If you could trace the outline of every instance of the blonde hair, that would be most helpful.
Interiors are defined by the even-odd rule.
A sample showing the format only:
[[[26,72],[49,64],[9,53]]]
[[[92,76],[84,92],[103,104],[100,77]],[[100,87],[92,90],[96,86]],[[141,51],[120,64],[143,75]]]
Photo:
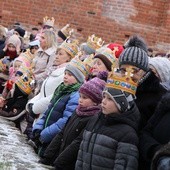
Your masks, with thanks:
[[[46,37],[47,43],[47,48],[46,46],[47,49],[51,47],[55,47],[56,49],[57,46],[56,35],[54,31],[48,30],[44,30],[43,32],[44,34],[45,39]]]
[[[0,39],[6,38],[7,34],[6,33],[5,27],[1,25],[0,26]]]

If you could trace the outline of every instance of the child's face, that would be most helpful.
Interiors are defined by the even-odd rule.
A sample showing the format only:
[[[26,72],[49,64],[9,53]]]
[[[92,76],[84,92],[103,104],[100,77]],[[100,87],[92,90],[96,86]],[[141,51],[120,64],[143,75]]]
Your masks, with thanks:
[[[14,64],[14,68],[15,72],[18,71],[18,70],[20,67],[22,63],[21,61],[15,61]]]
[[[61,49],[59,49],[56,54],[56,58],[54,62],[55,66],[56,64],[57,66],[70,61],[71,57],[69,56],[65,50]]]
[[[119,113],[118,107],[117,107],[115,103],[107,93],[105,93],[103,94],[102,105],[102,110],[103,114],[107,115],[115,113]]]
[[[66,85],[70,85],[78,83],[77,82],[76,78],[68,71],[66,69],[64,77],[64,84]]]
[[[105,65],[102,61],[101,59],[97,58],[95,59],[94,60],[94,61],[92,69],[92,73],[93,75],[97,75],[100,71],[107,71],[107,69]]]
[[[8,44],[8,50],[11,51],[16,51],[16,47],[12,44]]]
[[[82,107],[88,107],[97,105],[98,104],[94,103],[92,99],[91,99],[86,95],[82,93],[80,93],[79,101],[79,105]]]

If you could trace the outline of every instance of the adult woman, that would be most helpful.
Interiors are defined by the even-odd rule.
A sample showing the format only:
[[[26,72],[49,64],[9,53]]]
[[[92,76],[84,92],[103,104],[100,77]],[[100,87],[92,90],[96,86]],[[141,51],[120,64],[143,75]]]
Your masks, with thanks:
[[[45,30],[41,35],[40,42],[40,47],[38,51],[37,50],[37,55],[34,59],[33,61],[34,63],[34,72],[36,83],[37,84],[36,87],[38,89],[34,90],[38,92],[41,86],[43,81],[45,80],[52,68],[53,62],[55,60],[56,46],[56,37],[54,32],[49,30]]]

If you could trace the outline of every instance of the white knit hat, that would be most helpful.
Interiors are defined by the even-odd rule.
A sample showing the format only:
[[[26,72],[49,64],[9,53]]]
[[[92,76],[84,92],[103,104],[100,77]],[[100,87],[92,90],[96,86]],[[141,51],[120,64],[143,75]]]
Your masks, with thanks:
[[[153,57],[155,58],[150,58],[149,60],[149,64],[153,66],[157,72],[162,82],[166,82],[170,80],[170,60],[166,59],[168,58],[162,57]]]

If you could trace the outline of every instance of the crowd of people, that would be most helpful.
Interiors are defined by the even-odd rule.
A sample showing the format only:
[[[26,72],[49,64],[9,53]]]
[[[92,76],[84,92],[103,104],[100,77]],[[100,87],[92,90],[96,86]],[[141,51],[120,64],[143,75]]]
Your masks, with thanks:
[[[103,39],[94,35],[90,35],[85,42],[81,43],[75,38],[74,31],[69,24],[56,32],[54,28],[55,18],[43,17],[43,25],[41,29],[33,28],[31,34],[26,38],[27,31],[18,23],[15,23],[13,29],[8,30],[0,24],[0,117],[14,122],[16,126],[27,138],[28,143],[40,157],[39,163],[53,166],[57,170],[90,170],[122,169],[133,170],[170,170],[170,136],[168,132],[170,115],[170,110],[169,106],[170,98],[170,66],[169,53],[158,53],[155,57],[144,39],[138,35],[132,35],[125,44],[111,43],[105,44]],[[26,123],[26,127],[23,130],[22,123]]]

